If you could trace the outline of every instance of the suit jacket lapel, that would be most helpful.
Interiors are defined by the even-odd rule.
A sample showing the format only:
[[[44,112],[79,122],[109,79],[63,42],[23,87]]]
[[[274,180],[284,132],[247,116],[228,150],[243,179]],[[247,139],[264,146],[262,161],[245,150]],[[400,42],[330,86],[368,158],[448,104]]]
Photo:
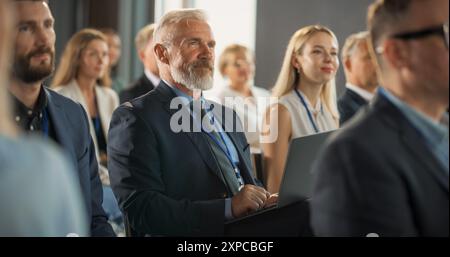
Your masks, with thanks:
[[[149,80],[145,74],[141,77],[140,82],[140,83],[146,91],[150,91],[154,89],[156,85],[152,85],[154,84]]]
[[[57,140],[61,146],[67,153],[72,155],[72,158],[70,158],[73,162],[74,167],[77,167],[77,162],[76,164],[77,156],[75,156],[75,151],[73,143],[67,135],[67,132],[71,130],[67,126],[70,124],[67,118],[64,110],[58,101],[58,99],[53,97],[49,91],[49,90],[45,89],[47,95],[48,101],[48,108],[51,120],[51,124],[53,127],[56,134]]]
[[[241,175],[246,183],[255,184],[256,183],[252,175],[252,167],[251,160],[245,156],[244,151],[250,146],[242,142],[238,139],[238,135],[236,131],[243,131],[242,127],[239,127],[237,120],[238,118],[236,113],[231,111],[232,110],[219,105],[223,108],[214,108],[213,111],[215,117],[221,117],[220,123],[222,124],[222,128],[227,134],[233,143],[238,153],[239,157],[240,165],[240,169]],[[209,104],[213,104],[217,105],[219,104],[209,102]],[[227,109],[230,113],[225,113]]]
[[[214,157],[213,153],[207,140],[202,132],[180,132],[188,137],[194,146],[197,150],[204,161],[213,173],[225,184],[226,184],[219,167],[217,162]],[[178,111],[187,112],[183,114],[191,118],[187,108],[183,108],[179,110],[170,108],[170,103],[172,99],[176,97],[176,96],[169,87],[163,81],[155,88],[162,96],[160,99],[163,103],[165,109],[169,114],[172,118]],[[190,119],[191,123],[191,130],[192,128],[192,119]]]

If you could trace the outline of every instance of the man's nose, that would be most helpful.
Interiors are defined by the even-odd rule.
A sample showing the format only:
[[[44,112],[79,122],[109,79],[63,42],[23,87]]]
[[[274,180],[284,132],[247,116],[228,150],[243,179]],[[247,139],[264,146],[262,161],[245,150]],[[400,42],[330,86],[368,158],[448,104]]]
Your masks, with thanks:
[[[50,36],[48,31],[42,28],[38,28],[36,31],[36,43],[40,46],[48,46],[50,41]]]
[[[202,43],[201,46],[201,51],[200,58],[209,59],[209,60],[213,59],[214,55],[214,48],[209,46],[207,43]]]

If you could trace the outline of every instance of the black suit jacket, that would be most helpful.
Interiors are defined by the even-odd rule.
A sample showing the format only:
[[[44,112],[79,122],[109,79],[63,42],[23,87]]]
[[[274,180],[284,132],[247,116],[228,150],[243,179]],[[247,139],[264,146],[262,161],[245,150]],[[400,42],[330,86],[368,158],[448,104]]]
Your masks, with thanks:
[[[349,89],[346,89],[343,95],[339,98],[338,103],[338,107],[340,115],[340,124],[342,125],[356,114],[359,109],[364,106],[368,104],[368,102],[363,98],[355,92]]]
[[[383,96],[378,95],[374,102],[352,119],[327,145],[316,163],[314,170],[315,174],[314,191],[312,201],[312,223],[315,233],[320,236],[365,236],[370,233],[376,233],[381,236],[449,236],[449,179],[445,171],[403,114]]]
[[[149,92],[155,88],[155,85],[149,80],[145,74],[143,74],[140,78],[131,84],[130,84],[128,88],[121,91],[119,95],[120,99],[120,103],[124,103],[141,96]]]
[[[58,142],[68,156],[75,168],[77,172],[76,176],[79,180],[86,207],[88,218],[90,222],[90,231],[92,236],[115,236],[102,207],[103,195],[102,187],[98,173],[98,163],[96,157],[92,139],[90,135],[87,116],[82,106],[65,97],[60,95],[49,89],[44,88],[47,95],[49,112],[52,123]]]
[[[118,200],[120,206],[132,229],[139,234],[164,235],[222,235],[224,231],[225,198],[232,196],[227,187],[218,165],[207,141],[206,135],[200,132],[186,132],[176,133],[171,130],[171,117],[181,113],[174,109],[170,109],[171,100],[176,96],[169,86],[162,82],[154,90],[142,97],[133,100],[121,106],[114,112],[109,131],[108,157],[108,166],[112,188]],[[228,132],[229,136],[234,143],[239,154],[241,174],[247,184],[256,184],[251,175],[250,149],[243,132]],[[222,106],[218,105],[213,110],[220,110]],[[237,119],[236,115],[233,111],[233,116]]]

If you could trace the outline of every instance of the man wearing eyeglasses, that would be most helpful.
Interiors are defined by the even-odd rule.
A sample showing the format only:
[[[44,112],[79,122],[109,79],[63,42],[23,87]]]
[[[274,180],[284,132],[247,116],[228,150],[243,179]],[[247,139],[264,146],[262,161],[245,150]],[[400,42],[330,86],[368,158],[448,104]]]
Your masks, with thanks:
[[[372,103],[331,140],[325,148],[315,166],[315,174],[314,191],[312,201],[312,224],[315,234],[322,236],[449,236],[449,134],[447,109],[449,105],[449,63],[448,34],[449,0],[378,0],[369,8],[368,25],[371,34],[372,52],[376,57],[382,86]]]

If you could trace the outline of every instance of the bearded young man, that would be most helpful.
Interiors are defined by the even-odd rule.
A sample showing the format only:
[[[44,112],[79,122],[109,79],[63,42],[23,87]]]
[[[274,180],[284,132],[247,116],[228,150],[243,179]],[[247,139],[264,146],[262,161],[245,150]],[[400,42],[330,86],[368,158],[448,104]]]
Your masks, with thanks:
[[[91,236],[115,236],[114,232],[108,222],[102,206],[102,189],[98,173],[98,164],[89,131],[87,116],[80,104],[74,102],[50,90],[43,85],[44,80],[51,75],[54,69],[55,42],[54,19],[46,0],[15,0],[12,4],[16,14],[16,24],[14,32],[14,59],[12,73],[12,79],[9,89],[15,105],[15,122],[25,131],[53,140],[62,147],[77,173],[89,220]]]

